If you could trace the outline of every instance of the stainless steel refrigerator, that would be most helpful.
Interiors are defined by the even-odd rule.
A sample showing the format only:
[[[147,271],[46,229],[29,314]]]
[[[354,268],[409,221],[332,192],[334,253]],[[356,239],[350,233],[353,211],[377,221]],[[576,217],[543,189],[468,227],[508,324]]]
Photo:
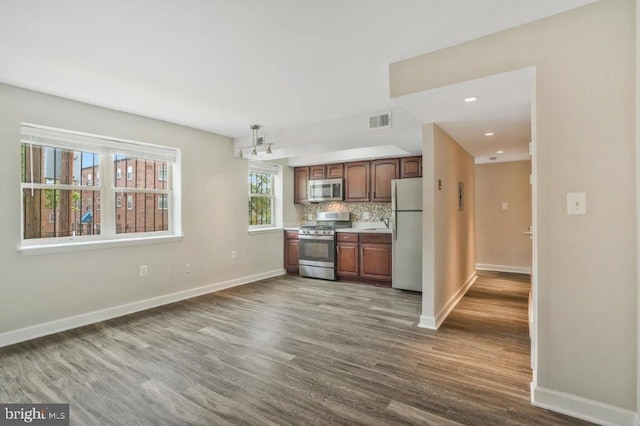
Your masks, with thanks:
[[[393,233],[392,244],[392,263],[393,267],[392,280],[392,288],[422,292],[422,178],[392,180],[392,229]]]

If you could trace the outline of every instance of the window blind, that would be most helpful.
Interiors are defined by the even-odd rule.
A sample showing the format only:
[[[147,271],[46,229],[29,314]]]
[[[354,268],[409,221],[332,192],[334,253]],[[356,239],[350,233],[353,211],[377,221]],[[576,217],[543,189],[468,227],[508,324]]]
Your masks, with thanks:
[[[279,165],[267,163],[259,162],[249,162],[249,171],[260,173],[265,173],[278,174],[280,169]]]
[[[176,163],[180,149],[102,136],[23,123],[21,127],[21,142],[26,144],[48,146],[70,150],[93,152],[103,154],[118,154],[136,158]]]

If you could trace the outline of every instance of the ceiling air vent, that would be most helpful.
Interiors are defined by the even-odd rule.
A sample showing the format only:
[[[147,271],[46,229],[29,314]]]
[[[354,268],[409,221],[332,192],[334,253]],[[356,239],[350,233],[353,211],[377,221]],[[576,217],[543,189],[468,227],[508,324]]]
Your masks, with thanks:
[[[368,117],[368,129],[373,130],[387,128],[391,128],[391,116],[390,112],[381,114]]]

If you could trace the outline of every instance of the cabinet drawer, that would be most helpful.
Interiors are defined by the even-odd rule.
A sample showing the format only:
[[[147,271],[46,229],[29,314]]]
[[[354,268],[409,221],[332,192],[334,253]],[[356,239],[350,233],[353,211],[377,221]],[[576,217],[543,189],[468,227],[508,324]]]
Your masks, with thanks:
[[[342,242],[358,242],[358,234],[356,233],[337,233],[337,241]]]
[[[284,235],[285,239],[299,239],[299,233],[296,231],[284,231]]]
[[[360,243],[391,243],[392,241],[391,234],[378,234],[364,233],[360,235]]]

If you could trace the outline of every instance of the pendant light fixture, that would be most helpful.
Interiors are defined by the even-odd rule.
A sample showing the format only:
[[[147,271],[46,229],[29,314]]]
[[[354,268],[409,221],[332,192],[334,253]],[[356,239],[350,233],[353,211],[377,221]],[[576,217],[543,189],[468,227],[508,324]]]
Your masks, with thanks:
[[[258,136],[258,131],[262,126],[256,124],[249,126],[252,132],[251,141],[252,141],[251,145],[243,146],[241,147],[235,157],[240,159],[244,158],[243,149],[251,149],[251,156],[258,156],[258,147],[263,145],[267,145],[267,149],[265,151],[266,154],[272,154],[272,143],[265,144],[265,136]]]

